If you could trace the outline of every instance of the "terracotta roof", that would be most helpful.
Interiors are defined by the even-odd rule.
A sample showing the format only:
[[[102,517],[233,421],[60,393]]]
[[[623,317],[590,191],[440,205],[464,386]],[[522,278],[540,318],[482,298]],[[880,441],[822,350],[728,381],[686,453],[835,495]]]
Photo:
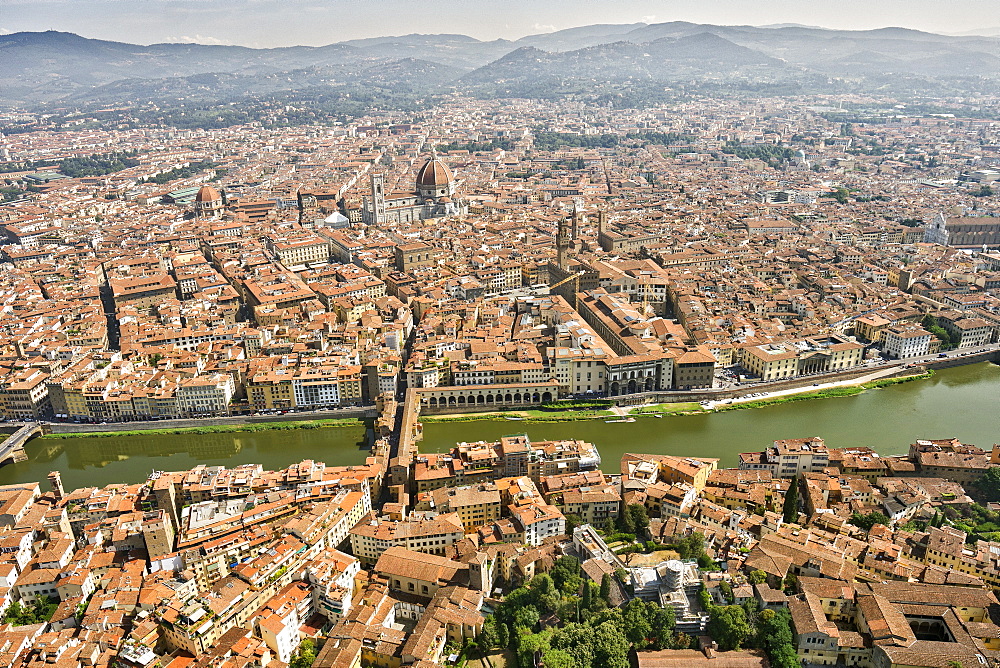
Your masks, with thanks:
[[[200,202],[217,201],[222,199],[220,193],[214,187],[206,185],[201,187],[198,192],[195,199],[196,202]]]
[[[453,178],[450,170],[445,163],[437,159],[430,159],[419,169],[416,179],[416,186],[440,186],[449,184]]]

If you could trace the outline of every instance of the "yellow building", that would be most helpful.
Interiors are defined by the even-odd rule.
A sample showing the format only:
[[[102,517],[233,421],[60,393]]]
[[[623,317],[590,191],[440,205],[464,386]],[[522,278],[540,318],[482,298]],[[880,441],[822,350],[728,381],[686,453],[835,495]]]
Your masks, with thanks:
[[[246,381],[247,395],[252,406],[258,410],[265,410],[286,409],[294,406],[293,375],[291,371],[280,370],[258,373]]]
[[[477,485],[460,487],[434,489],[433,496],[436,509],[441,512],[454,512],[458,513],[466,533],[473,533],[480,527],[499,519],[501,514],[501,494],[496,484],[490,483],[482,483]]]

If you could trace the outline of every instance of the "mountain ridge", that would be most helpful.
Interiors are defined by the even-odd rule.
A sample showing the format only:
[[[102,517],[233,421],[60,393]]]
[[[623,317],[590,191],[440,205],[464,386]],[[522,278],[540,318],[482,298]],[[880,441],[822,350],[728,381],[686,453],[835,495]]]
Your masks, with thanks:
[[[980,80],[993,86],[1000,77],[1000,39],[977,35],[951,36],[898,27],[848,31],[795,25],[729,26],[672,21],[659,23],[595,24],[508,40],[484,41],[462,34],[414,34],[349,40],[316,47],[300,45],[271,48],[177,43],[137,44],[89,38],[60,31],[25,32],[0,35],[0,104],[34,106],[64,102],[119,101],[183,98],[184,82],[199,75],[218,75],[220,97],[296,91],[305,87],[370,86],[390,92],[396,86],[417,96],[467,88],[476,94],[535,95],[545,82],[558,81],[577,91],[610,86],[635,86],[637,82],[764,82],[770,85],[813,86],[834,76],[883,82],[887,78],[906,79],[931,89],[934,81]],[[252,78],[261,77],[261,88],[255,92]],[[207,100],[213,93],[197,84]],[[109,92],[117,90],[120,97],[108,100]],[[228,83],[241,82],[231,91]]]

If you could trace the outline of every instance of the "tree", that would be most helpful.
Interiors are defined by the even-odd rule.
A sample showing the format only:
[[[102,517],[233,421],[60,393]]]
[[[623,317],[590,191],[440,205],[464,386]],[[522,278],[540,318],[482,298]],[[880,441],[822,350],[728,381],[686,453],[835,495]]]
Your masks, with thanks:
[[[554,635],[550,643],[553,649],[560,649],[571,655],[576,663],[577,668],[591,668],[594,664],[594,649],[592,645],[593,634],[592,627],[588,624],[570,623],[560,629]]]
[[[572,595],[578,594],[582,581],[580,574],[580,562],[578,558],[566,555],[559,558],[550,570],[549,573],[556,588],[565,594]]]
[[[641,504],[629,504],[627,511],[630,516],[634,531],[638,535],[648,535],[649,519],[645,506]]]
[[[547,668],[576,668],[576,662],[573,656],[564,650],[558,649],[551,649],[543,653],[542,658],[542,664]]]
[[[650,622],[655,639],[654,644],[656,649],[665,649],[670,648],[673,641],[673,634],[676,624],[676,616],[673,607],[662,607],[651,602],[647,607],[650,617]]]
[[[789,523],[793,523],[797,521],[798,517],[798,478],[796,477],[790,481],[788,490],[785,495],[782,511],[784,522]]]
[[[622,618],[625,635],[632,644],[641,650],[647,643],[647,639],[653,636],[653,630],[646,605],[641,599],[633,598],[622,608]]]
[[[581,602],[580,604],[583,609],[590,610],[593,606],[594,597],[593,596],[593,592],[594,584],[588,581],[585,581],[583,587],[583,592]]]
[[[982,496],[984,500],[991,502],[996,501],[1000,501],[1000,467],[991,467],[981,476],[977,480],[975,484],[977,490]]]
[[[503,648],[510,646],[510,634],[509,629],[506,623],[501,622],[497,624],[496,631],[497,629],[497,646]]]
[[[727,606],[714,606],[709,610],[710,620],[707,628],[710,634],[718,643],[722,651],[739,650],[743,644],[751,637],[753,631],[742,607],[734,605]]]
[[[726,600],[731,604],[735,604],[735,596],[732,587],[728,581],[724,580],[720,582],[719,587],[720,591]]]
[[[693,532],[676,543],[674,547],[682,559],[691,559],[698,560],[705,555],[705,540],[704,535],[700,532]]]
[[[579,515],[575,514],[565,514],[566,526],[566,534],[572,536],[574,529],[582,525],[583,521]]]
[[[828,193],[824,196],[832,198],[841,204],[846,204],[849,200],[850,191],[843,187],[839,187],[834,190]]]
[[[887,526],[890,524],[890,520],[885,514],[878,511],[873,511],[867,514],[852,513],[849,523],[866,531],[870,531],[874,525],[879,524]]]
[[[605,573],[602,578],[600,589],[600,598],[604,600],[609,606],[611,603],[610,599],[611,583],[611,578],[609,574]]]
[[[628,654],[630,646],[620,626],[612,621],[605,621],[594,628],[593,646],[594,650],[594,665],[603,668],[629,668]]]
[[[57,598],[49,598],[39,595],[31,602],[13,602],[2,619],[14,626],[29,625],[49,621],[60,603]]]
[[[544,653],[550,649],[549,640],[553,633],[553,630],[548,630],[533,634],[529,633],[520,635],[517,644],[517,651],[518,661],[522,668],[533,668],[535,664],[534,659],[535,652],[539,652]]]
[[[498,646],[499,634],[498,627],[499,625],[495,616],[491,615],[484,620],[482,630],[477,638],[478,643],[486,649],[491,649]]]
[[[635,527],[633,518],[627,507],[622,509],[619,519],[618,528],[620,532],[624,533],[635,534]]]
[[[514,623],[516,627],[531,630],[537,626],[540,616],[538,609],[534,607],[524,607],[517,609],[514,613]]]
[[[767,575],[765,571],[757,569],[752,571],[748,576],[748,582],[752,585],[765,583],[767,579]]]
[[[314,644],[312,640],[308,638],[301,642],[297,651],[289,664],[289,668],[310,668],[315,660],[316,654]]]

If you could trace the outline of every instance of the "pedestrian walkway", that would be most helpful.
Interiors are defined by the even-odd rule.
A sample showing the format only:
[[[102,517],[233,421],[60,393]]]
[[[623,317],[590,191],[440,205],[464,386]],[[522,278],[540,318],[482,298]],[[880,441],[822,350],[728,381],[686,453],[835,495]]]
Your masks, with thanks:
[[[714,401],[705,404],[706,408],[711,409],[719,405],[727,405],[737,403],[743,403],[810,392],[839,387],[855,386],[895,375],[901,370],[899,366],[881,367],[866,375],[851,379],[803,386],[770,392],[759,392],[760,396],[752,397],[746,396],[730,399]]]

